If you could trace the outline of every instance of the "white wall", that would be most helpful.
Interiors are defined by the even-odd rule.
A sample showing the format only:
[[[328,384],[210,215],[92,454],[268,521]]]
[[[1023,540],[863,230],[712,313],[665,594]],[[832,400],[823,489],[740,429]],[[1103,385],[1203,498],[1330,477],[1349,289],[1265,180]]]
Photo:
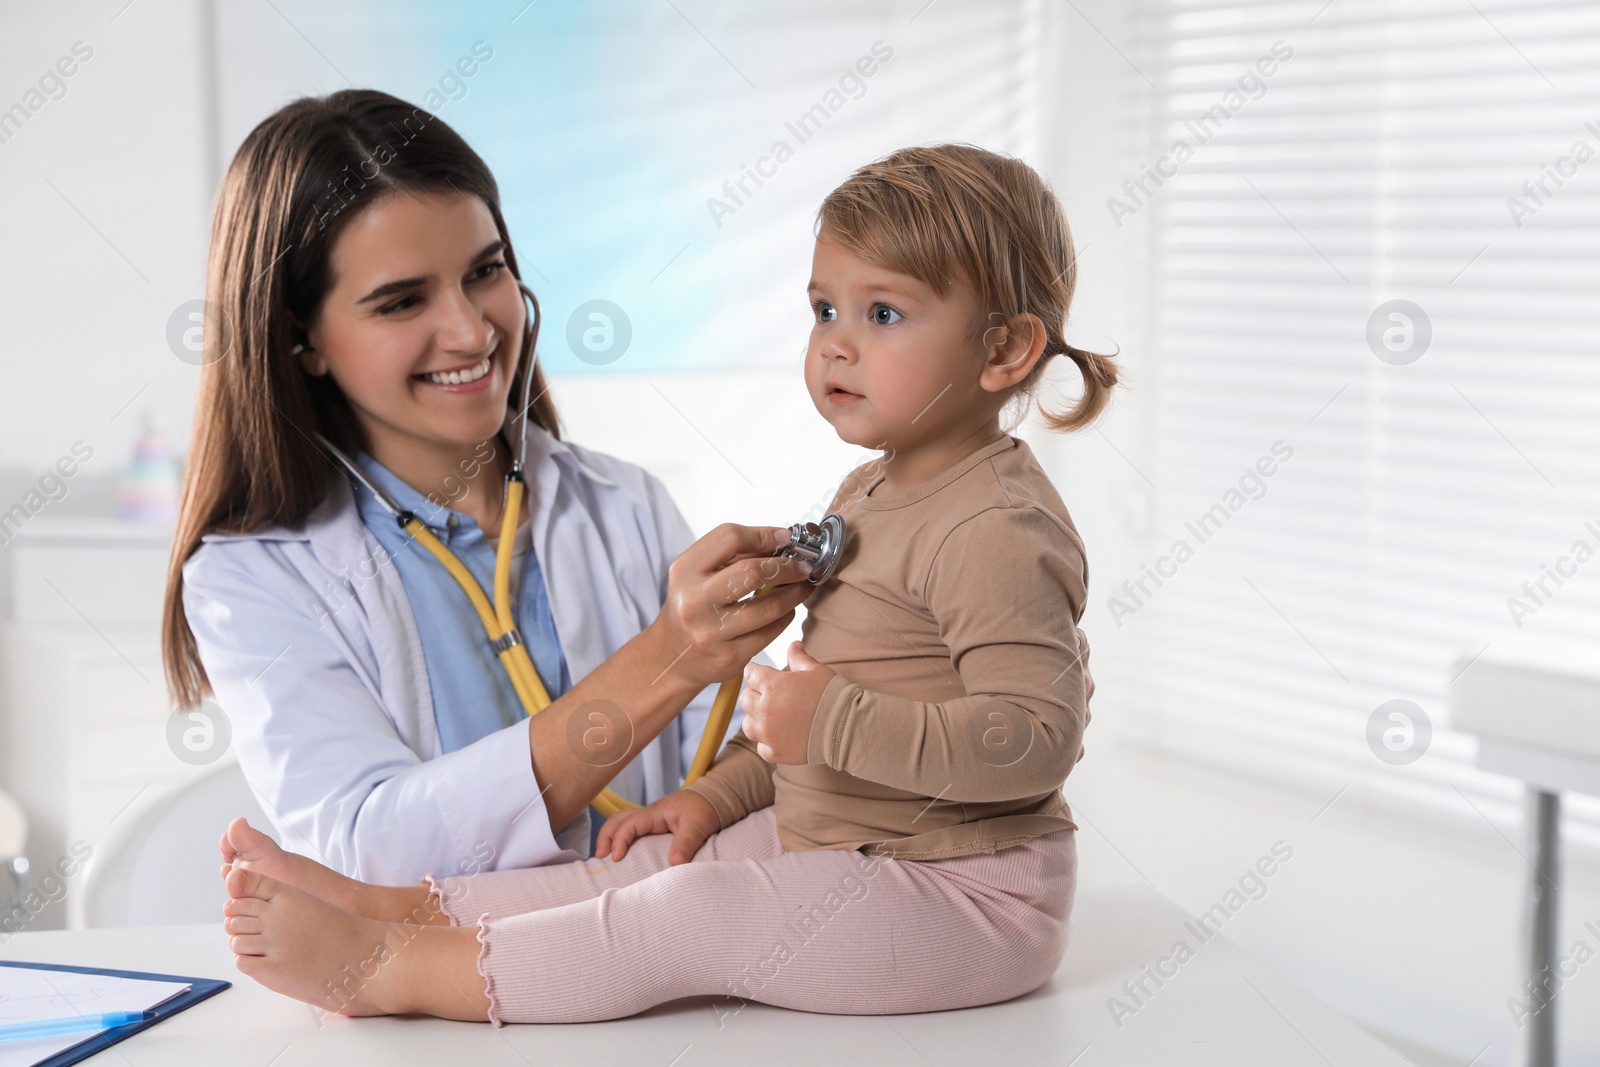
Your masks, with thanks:
[[[84,472],[84,485],[124,462],[147,409],[171,432],[186,431],[198,369],[177,359],[165,344],[167,319],[180,303],[200,297],[211,192],[201,108],[199,4],[190,0],[143,0],[118,13],[125,0],[67,5],[17,3],[0,5],[0,109],[25,101],[25,92],[80,40],[93,55],[65,80],[66,95],[45,102],[0,149],[0,293],[0,367],[3,371],[0,466],[34,479],[81,438],[96,452]]]
[[[111,514],[117,478],[147,417],[154,419],[181,451],[199,370],[175,356],[166,343],[167,322],[176,307],[202,294],[204,253],[213,182],[203,114],[201,6],[197,0],[148,0],[124,8],[124,0],[63,5],[12,2],[0,4],[0,112],[20,103],[29,113],[19,129],[6,125],[0,149],[0,476],[0,512],[9,511],[78,442],[93,455],[65,484],[66,492],[30,519]],[[66,701],[0,708],[0,767],[59,766],[84,754],[64,747],[74,724]],[[30,850],[36,882],[64,855],[60,832],[70,805],[35,814]],[[72,75],[30,96],[64,56]],[[0,676],[0,692],[24,691],[23,669]],[[37,918],[43,928],[62,925],[64,909],[53,905]],[[28,774],[19,771],[0,785],[25,792]],[[22,738],[55,737],[36,755]],[[6,609],[9,591],[0,579],[0,612]],[[0,554],[0,575],[9,575],[11,560]]]

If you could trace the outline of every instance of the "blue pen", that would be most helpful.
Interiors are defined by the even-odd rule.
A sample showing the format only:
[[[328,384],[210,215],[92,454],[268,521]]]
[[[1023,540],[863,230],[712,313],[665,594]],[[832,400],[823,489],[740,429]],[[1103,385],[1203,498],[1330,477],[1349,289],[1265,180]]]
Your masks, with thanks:
[[[146,1011],[142,1012],[116,1012],[92,1015],[84,1015],[14,1024],[0,1025],[0,1040],[16,1040],[45,1037],[91,1030],[103,1030],[133,1023],[157,1019],[157,1012]]]

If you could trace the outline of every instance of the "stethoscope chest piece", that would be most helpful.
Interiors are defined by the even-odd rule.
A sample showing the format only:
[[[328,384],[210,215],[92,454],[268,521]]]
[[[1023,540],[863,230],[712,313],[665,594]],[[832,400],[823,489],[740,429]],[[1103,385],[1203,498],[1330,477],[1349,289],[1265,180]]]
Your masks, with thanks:
[[[780,554],[812,563],[812,571],[807,580],[814,585],[819,585],[829,579],[835,572],[841,559],[846,530],[843,518],[835,513],[824,517],[820,524],[812,522],[798,523],[790,527],[791,540],[780,550]]]

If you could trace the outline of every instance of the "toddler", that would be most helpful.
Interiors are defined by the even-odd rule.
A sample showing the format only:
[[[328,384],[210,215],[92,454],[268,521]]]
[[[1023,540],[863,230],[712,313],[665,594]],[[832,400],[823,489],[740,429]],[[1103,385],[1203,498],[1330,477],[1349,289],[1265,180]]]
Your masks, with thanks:
[[[284,851],[239,820],[223,839],[230,931],[241,969],[278,990],[344,1014],[415,1012],[496,1022],[581,1022],[623,1017],[682,996],[720,995],[713,1009],[725,1017],[749,1000],[816,1012],[866,1014],[930,1011],[992,1003],[1034,990],[1054,973],[1065,948],[1076,874],[1075,825],[1060,788],[1080,757],[1092,688],[1081,630],[1087,580],[1082,545],[1062,500],[1027,445],[1002,429],[1002,416],[1032,402],[1050,361],[1064,354],[1082,374],[1083,394],[1068,412],[1040,411],[1052,430],[1077,430],[1103,410],[1118,376],[1109,358],[1067,345],[1063,335],[1076,275],[1071,238],[1058,200],[1022,162],[965,145],[908,148],[860,169],[822,203],[809,290],[814,319],[804,375],[813,402],[843,440],[884,453],[846,478],[831,503],[849,528],[839,572],[815,593],[787,671],[746,667],[743,727],[697,783],[606,821],[589,861],[384,887],[361,884]]]

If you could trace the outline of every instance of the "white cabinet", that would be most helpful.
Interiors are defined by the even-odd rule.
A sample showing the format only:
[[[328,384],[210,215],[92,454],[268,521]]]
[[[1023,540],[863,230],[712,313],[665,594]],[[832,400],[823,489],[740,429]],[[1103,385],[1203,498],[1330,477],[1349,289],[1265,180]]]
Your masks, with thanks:
[[[0,785],[20,803],[30,823],[28,853],[35,890],[55,898],[35,919],[36,929],[70,924],[81,887],[82,872],[66,880],[64,891],[44,880],[80,841],[97,848],[111,828],[150,798],[205,771],[181,761],[168,747],[169,700],[160,657],[159,616],[171,531],[146,525],[98,520],[49,520],[41,515],[0,551],[7,610],[0,624]]]

